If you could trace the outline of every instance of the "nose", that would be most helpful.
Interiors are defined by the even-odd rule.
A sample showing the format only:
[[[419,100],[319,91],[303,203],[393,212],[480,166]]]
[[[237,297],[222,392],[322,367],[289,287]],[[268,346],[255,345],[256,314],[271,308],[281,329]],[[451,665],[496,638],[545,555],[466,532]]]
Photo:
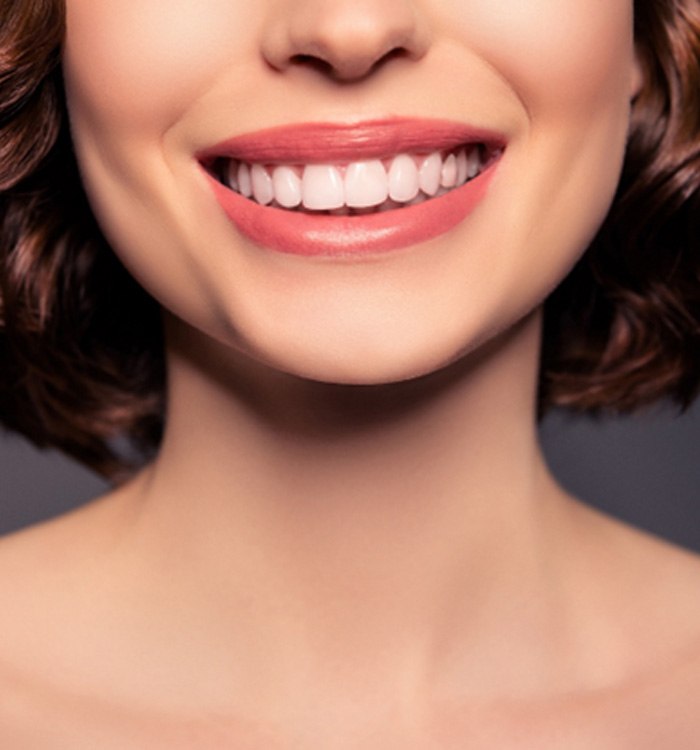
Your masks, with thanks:
[[[410,0],[282,0],[274,4],[274,16],[267,25],[262,42],[262,53],[269,65],[280,71],[298,67],[316,68],[336,79],[347,82],[362,79],[383,63],[397,56],[417,60],[425,54],[429,46],[429,35],[426,22]]]

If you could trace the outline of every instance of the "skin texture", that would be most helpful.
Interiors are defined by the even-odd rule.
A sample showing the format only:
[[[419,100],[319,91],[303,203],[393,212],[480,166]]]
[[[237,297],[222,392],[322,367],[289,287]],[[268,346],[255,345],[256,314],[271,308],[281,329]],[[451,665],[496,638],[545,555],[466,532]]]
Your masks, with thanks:
[[[631,101],[640,83],[633,47],[631,2],[620,0],[535,0],[501,3],[484,0],[298,0],[287,2],[69,0],[64,66],[71,123],[81,170],[97,216],[121,260],[164,307],[169,383],[168,423],[162,451],[156,461],[126,486],[62,519],[14,535],[0,544],[0,699],[0,736],[12,747],[257,748],[624,748],[690,747],[698,727],[689,698],[700,686],[697,645],[700,641],[700,565],[696,557],[585,508],[556,485],[544,465],[535,436],[535,402],[542,301],[585,249],[612,200],[624,152]],[[193,155],[224,138],[302,120],[341,122],[425,114],[500,130],[509,142],[485,202],[459,227],[427,243],[380,257],[338,261],[293,257],[260,249],[235,231],[210,192]]]
[[[211,0],[204,11],[198,3],[103,3],[69,1],[65,70],[77,150],[94,207],[120,256],[145,287],[175,315],[227,345],[286,372],[334,382],[390,382],[433,371],[508,326],[539,303],[580,255],[605,213],[616,185],[627,133],[629,101],[635,84],[629,2],[582,4],[573,2],[485,3],[373,3],[358,6],[311,3],[299,19],[286,3],[249,4]],[[509,137],[508,152],[482,211],[446,237],[424,245],[421,252],[402,253],[370,263],[317,263],[260,251],[233,231],[205,185],[193,154],[228,137],[301,120],[344,122],[398,115],[429,115],[494,128]],[[308,64],[290,64],[290,57],[335,45],[326,57],[345,57],[336,76]],[[406,52],[381,62],[381,54],[403,47]],[[289,116],[290,97],[299,115]]]

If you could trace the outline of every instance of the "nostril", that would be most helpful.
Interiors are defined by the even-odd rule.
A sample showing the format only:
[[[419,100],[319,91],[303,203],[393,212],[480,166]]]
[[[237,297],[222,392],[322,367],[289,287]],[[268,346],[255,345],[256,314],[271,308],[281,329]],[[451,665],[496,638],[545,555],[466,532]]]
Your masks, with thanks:
[[[340,82],[351,82],[363,79],[386,64],[399,59],[418,61],[428,52],[431,36],[425,19],[405,0],[346,0],[330,3],[326,0],[295,0],[295,3],[281,3],[288,13],[275,14],[275,20],[265,28],[261,41],[261,51],[267,63],[278,72],[293,71],[312,71]]]
[[[397,46],[389,50],[373,63],[370,69],[372,71],[379,67],[395,60],[403,58],[407,59],[411,57],[411,54],[407,48],[401,46]]]
[[[409,51],[402,47],[394,47],[385,53],[372,59],[368,56],[348,56],[342,59],[334,59],[329,55],[318,55],[306,53],[297,53],[289,58],[289,63],[293,66],[302,66],[315,71],[325,76],[348,82],[364,79],[378,68],[395,59],[411,57]]]
[[[333,75],[333,67],[331,63],[319,57],[309,54],[294,54],[290,59],[290,64],[311,68],[325,75]]]

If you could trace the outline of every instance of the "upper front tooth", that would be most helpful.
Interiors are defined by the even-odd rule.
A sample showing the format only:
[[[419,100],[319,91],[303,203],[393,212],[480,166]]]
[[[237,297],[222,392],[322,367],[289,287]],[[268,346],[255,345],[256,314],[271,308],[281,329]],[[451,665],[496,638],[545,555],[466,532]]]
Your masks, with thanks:
[[[407,155],[398,155],[393,160],[390,167],[388,175],[389,195],[392,200],[399,202],[407,202],[413,199],[417,195],[420,188],[419,183],[419,175],[417,166],[413,158]]]
[[[349,207],[358,208],[373,207],[386,201],[389,195],[389,183],[386,171],[380,159],[360,162],[354,162],[348,165],[345,174],[345,202]]]
[[[269,204],[274,198],[274,191],[271,178],[266,169],[261,164],[254,164],[251,170],[251,176],[253,192],[253,196],[257,202],[263,205]]]
[[[285,166],[278,166],[273,170],[272,180],[275,198],[280,205],[286,208],[293,208],[299,205],[302,200],[302,193],[301,180],[292,167]]]
[[[302,202],[305,208],[316,210],[327,210],[339,208],[345,204],[345,200],[343,180],[339,170],[333,165],[307,165],[304,170],[302,181]]]
[[[443,164],[441,156],[439,152],[434,152],[424,159],[419,171],[420,189],[426,194],[433,197],[437,192],[440,186],[440,181]]]

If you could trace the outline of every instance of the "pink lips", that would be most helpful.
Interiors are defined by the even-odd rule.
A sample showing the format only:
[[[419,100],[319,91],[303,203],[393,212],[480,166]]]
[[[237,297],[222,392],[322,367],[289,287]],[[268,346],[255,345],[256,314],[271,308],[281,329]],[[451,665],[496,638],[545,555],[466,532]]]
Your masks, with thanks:
[[[495,160],[478,177],[447,193],[419,204],[383,212],[361,215],[339,216],[287,210],[258,204],[225,187],[205,169],[213,160],[222,157],[267,164],[284,163],[341,163],[363,159],[388,157],[398,153],[425,153],[453,148],[466,143],[483,143],[495,151],[505,147],[505,138],[497,133],[444,121],[398,118],[345,125],[314,123],[279,127],[244,135],[212,146],[197,155],[216,198],[229,218],[239,231],[259,246],[286,253],[307,256],[331,256],[336,257],[374,254],[411,246],[444,234],[464,220],[484,198],[499,160]]]

